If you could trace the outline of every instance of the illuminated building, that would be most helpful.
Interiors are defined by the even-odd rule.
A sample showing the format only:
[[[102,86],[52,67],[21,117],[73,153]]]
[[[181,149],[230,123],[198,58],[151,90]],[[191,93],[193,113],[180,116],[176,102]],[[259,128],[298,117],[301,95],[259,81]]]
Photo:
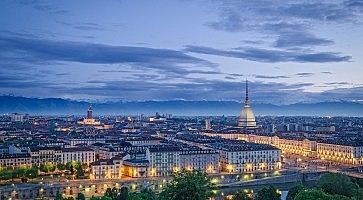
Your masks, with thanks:
[[[148,171],[149,161],[144,159],[128,159],[123,161],[123,166],[122,170],[123,174],[132,178],[136,178],[147,177],[148,173]]]
[[[109,179],[118,179],[122,177],[122,166],[123,158],[121,157],[115,157],[111,159],[101,159],[90,164],[91,168],[91,172],[90,177],[92,180]]]
[[[93,117],[93,110],[91,106],[90,106],[87,111],[87,117],[82,120],[83,121],[78,121],[78,124],[83,125],[101,125],[101,123],[100,122],[95,120]]]
[[[281,151],[277,148],[270,145],[266,145],[249,143],[241,141],[229,141],[222,143],[215,143],[208,145],[218,151],[220,155],[220,159],[221,169],[224,172],[234,173],[239,172],[249,172],[262,171],[281,170]]]
[[[349,143],[341,142],[328,141],[328,143],[322,143],[318,142],[317,145],[317,154],[318,158],[329,161],[346,164],[355,165],[362,165],[363,163],[363,144],[361,143],[347,142]]]
[[[236,133],[226,132],[227,133],[222,132],[218,133],[209,131],[201,133],[208,136],[217,136],[228,139],[238,139],[243,140],[249,142],[261,144],[267,144],[272,145],[282,150],[282,154],[298,155],[303,157],[307,157],[321,159],[327,161],[344,164],[355,165],[363,165],[363,143],[361,142],[342,141],[328,140],[320,139],[322,140],[315,140],[310,138],[300,137],[278,136],[272,136],[253,134]]]
[[[219,153],[213,150],[204,150],[201,149],[197,150],[191,150],[183,151],[179,154],[180,156],[180,167],[176,167],[173,171],[177,171],[181,169],[192,170],[197,170],[206,172],[211,174],[220,172],[219,171],[219,165],[218,167],[219,159]]]

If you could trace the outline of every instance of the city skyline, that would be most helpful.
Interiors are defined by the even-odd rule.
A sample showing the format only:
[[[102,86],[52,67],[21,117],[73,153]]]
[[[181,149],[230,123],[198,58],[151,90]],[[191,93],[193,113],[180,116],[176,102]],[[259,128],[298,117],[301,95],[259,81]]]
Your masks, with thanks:
[[[77,100],[105,101],[190,100],[223,100],[242,101],[244,97],[244,81],[248,78],[250,85],[250,94],[252,103],[290,104],[341,101],[361,102],[363,100],[362,71],[360,64],[363,60],[360,54],[363,46],[359,37],[363,32],[363,28],[361,19],[363,7],[361,1],[289,1],[268,3],[261,1],[248,2],[232,1],[141,1],[137,3],[122,1],[91,2],[53,1],[0,1],[0,95],[9,95],[42,98],[61,98]]]

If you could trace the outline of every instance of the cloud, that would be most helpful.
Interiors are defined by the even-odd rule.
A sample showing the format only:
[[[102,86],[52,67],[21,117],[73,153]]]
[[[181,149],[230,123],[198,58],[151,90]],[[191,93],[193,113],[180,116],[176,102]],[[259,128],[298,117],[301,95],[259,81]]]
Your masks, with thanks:
[[[359,9],[363,9],[363,1],[361,0],[347,0],[349,1],[345,1],[344,4],[346,6],[353,9],[358,9],[358,11],[362,11]]]
[[[260,75],[255,75],[255,78],[262,79],[278,79],[291,78],[288,76],[281,76],[283,75],[278,76],[274,76]]]
[[[231,76],[225,76],[225,79],[232,80],[236,80],[238,78]]]
[[[318,2],[314,3],[296,3],[288,5],[282,8],[279,13],[286,16],[289,16],[298,18],[315,20],[322,21],[337,21],[348,20],[352,19],[355,15],[348,9],[342,4],[338,3],[329,3]]]
[[[321,101],[330,101],[334,100],[339,101],[356,101],[361,102],[363,99],[363,87],[353,87],[351,88],[339,88],[325,91],[321,93],[317,94],[314,95],[316,95],[315,98],[320,100]]]
[[[302,51],[309,52],[315,47],[326,46],[335,44],[334,40],[316,35],[318,32],[313,30],[316,24],[339,24],[348,23],[352,24],[361,21],[362,7],[362,2],[358,0],[344,1],[346,2],[336,1],[273,1],[258,0],[254,1],[215,1],[219,19],[205,24],[209,27],[215,30],[230,32],[242,32],[252,35],[257,39],[261,38],[271,41],[274,48],[286,50],[294,50],[298,48]],[[339,52],[335,53],[329,52],[317,52],[314,54],[292,55],[292,61],[303,62],[338,62],[350,60],[351,57],[341,56]],[[266,41],[264,48],[268,49],[270,47]]]
[[[206,25],[214,29],[232,32],[243,31],[248,31],[252,29],[268,29],[267,24],[271,24],[278,22],[277,24],[283,25],[282,28],[286,28],[289,23],[291,28],[294,26],[300,30],[301,26],[299,25],[306,25],[312,22],[310,21],[319,22],[348,22],[353,21],[359,17],[358,13],[351,9],[353,8],[362,7],[361,1],[332,2],[312,1],[305,2],[303,1],[298,2],[290,1],[265,1],[258,0],[254,1],[216,1],[219,15],[219,19]],[[274,30],[281,31],[276,29]]]
[[[58,22],[58,23],[75,29],[87,31],[99,31],[106,30],[100,24],[88,22],[80,22],[74,23],[62,22]]]
[[[198,46],[194,46],[190,45],[185,47],[185,51],[190,52],[204,54],[220,56],[229,57],[239,58],[252,61],[261,62],[271,63],[284,62],[297,62],[304,63],[309,62],[316,63],[339,62],[346,62],[351,60],[351,56],[342,56],[338,53],[334,52],[326,52],[310,53],[294,51],[272,50],[268,49],[252,48],[239,48],[235,50],[223,50],[215,49],[210,47]]]
[[[296,33],[292,33],[284,34],[279,36],[275,43],[275,47],[281,48],[292,47],[300,47],[305,46],[310,47],[314,46],[331,45],[335,43],[331,40],[326,39],[322,38],[319,38],[311,34],[302,32],[294,32]]]
[[[345,82],[327,82],[329,83],[325,83],[323,84],[330,85],[338,86],[343,85],[348,85],[351,83]]]
[[[144,47],[126,46],[113,46],[101,44],[75,42],[67,41],[56,41],[41,39],[36,39],[17,37],[0,36],[0,54],[10,60],[34,62],[42,61],[43,62],[74,62],[94,64],[118,64],[122,63],[127,64],[136,68],[144,68],[166,71],[164,72],[183,74],[189,74],[187,67],[214,69],[216,65],[205,60],[188,55],[181,51],[168,49],[160,49]],[[202,72],[203,70],[198,71]]]
[[[310,77],[314,75],[314,73],[309,73],[303,72],[305,73],[299,73],[295,74],[296,76],[303,77]]]
[[[89,81],[90,86],[69,88],[61,87],[51,87],[59,94],[64,94],[78,96],[87,96],[91,98],[137,100],[173,100],[177,99],[190,100],[235,100],[240,101],[243,99],[245,82],[241,81],[207,80],[199,79],[195,82],[170,83],[160,82],[156,82],[145,79],[146,80],[125,81],[121,80],[117,81]],[[273,83],[249,82],[252,103],[274,103],[278,104],[285,103],[292,103],[303,100],[306,95],[303,91],[302,87],[311,86],[311,83],[288,84],[282,83]]]
[[[69,12],[68,10],[59,8],[59,7],[49,2],[48,2],[33,0],[27,1],[29,0],[24,0],[16,2],[26,6],[30,6],[36,10],[47,13],[52,14],[56,14],[61,15],[68,14]]]
[[[236,77],[243,77],[245,75],[241,74],[231,73],[233,74],[228,74],[228,75]]]
[[[224,21],[212,22],[207,23],[207,27],[208,26],[216,30],[221,30],[231,32],[236,32],[242,30],[246,27],[246,23],[245,25],[244,20],[239,14],[235,13],[229,13],[228,16],[227,14],[223,20]]]

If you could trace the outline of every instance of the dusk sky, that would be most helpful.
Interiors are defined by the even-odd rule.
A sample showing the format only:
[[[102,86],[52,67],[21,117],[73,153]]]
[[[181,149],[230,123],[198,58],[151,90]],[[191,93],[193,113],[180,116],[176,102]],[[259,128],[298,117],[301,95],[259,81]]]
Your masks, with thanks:
[[[54,97],[78,100],[105,101],[132,100],[243,100],[245,79],[249,79],[251,101],[261,103],[288,104],[301,102],[346,101],[363,101],[363,0],[331,1],[256,1],[198,0],[130,1],[117,0],[103,1],[20,1],[2,0],[0,4],[0,95],[9,95],[45,98]]]

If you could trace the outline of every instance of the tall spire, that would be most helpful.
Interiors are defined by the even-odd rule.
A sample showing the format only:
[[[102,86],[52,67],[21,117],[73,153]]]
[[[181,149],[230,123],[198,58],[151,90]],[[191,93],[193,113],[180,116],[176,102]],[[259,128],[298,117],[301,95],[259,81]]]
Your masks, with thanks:
[[[246,104],[250,103],[249,102],[248,93],[248,81],[246,78],[246,86],[245,84],[246,90],[245,103]]]

